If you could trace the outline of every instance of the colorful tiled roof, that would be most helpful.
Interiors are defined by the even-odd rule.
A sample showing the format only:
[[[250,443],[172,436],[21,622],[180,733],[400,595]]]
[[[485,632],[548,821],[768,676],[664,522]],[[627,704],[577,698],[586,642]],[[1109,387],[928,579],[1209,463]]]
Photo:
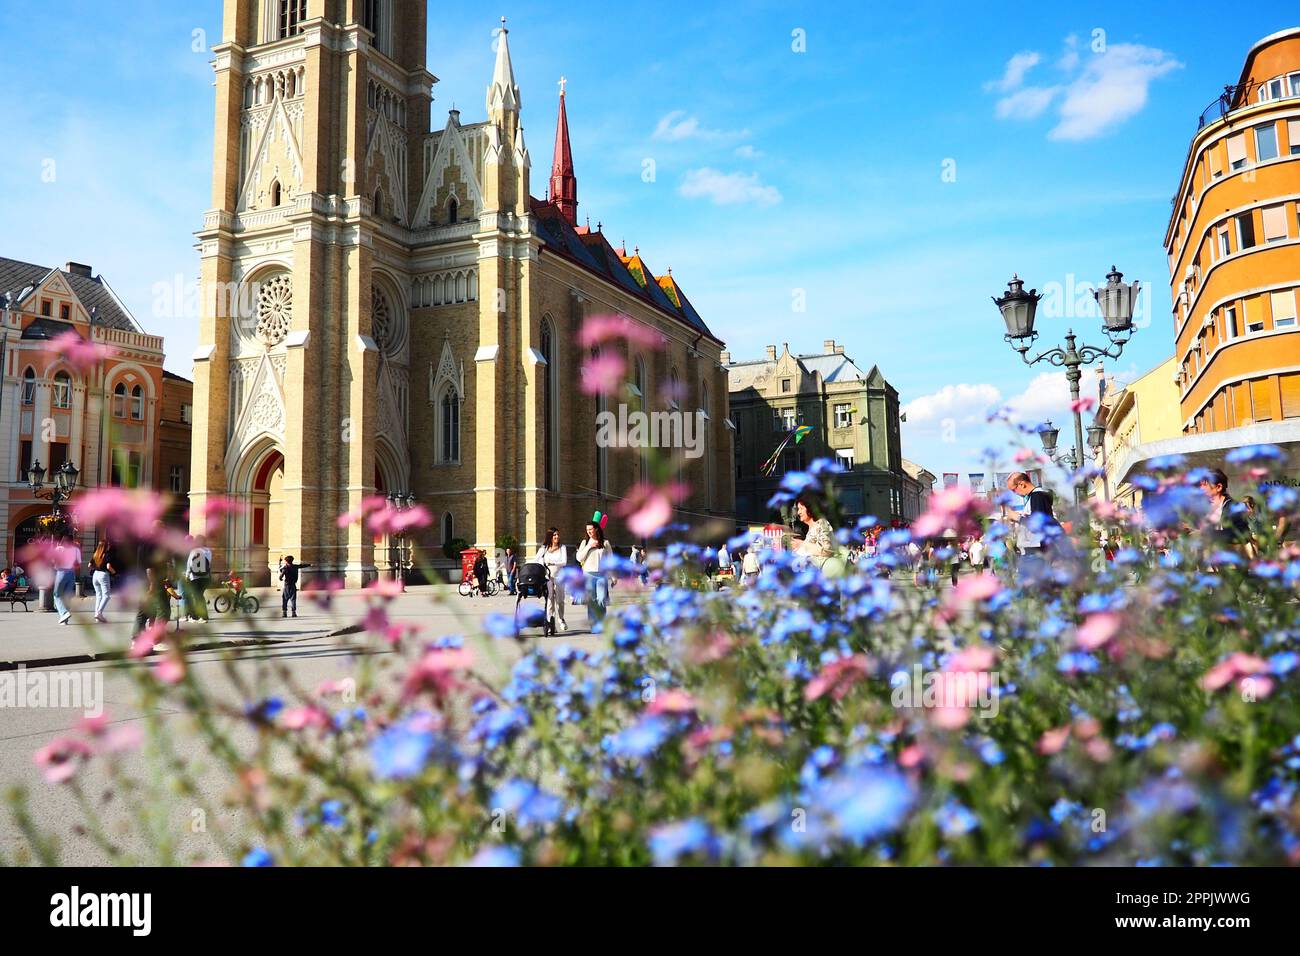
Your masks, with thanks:
[[[549,250],[573,260],[595,274],[656,307],[694,330],[720,342],[712,333],[671,276],[656,277],[638,254],[630,257],[620,255],[609,243],[601,231],[576,230],[553,203],[532,198],[531,205],[537,223],[538,233]]]
[[[125,331],[140,332],[140,328],[100,275],[89,277],[57,269],[87,310],[95,310],[96,321],[105,326]],[[22,307],[21,298],[25,290],[29,292],[41,283],[55,269],[0,256],[0,293],[12,291],[20,300],[16,307]]]

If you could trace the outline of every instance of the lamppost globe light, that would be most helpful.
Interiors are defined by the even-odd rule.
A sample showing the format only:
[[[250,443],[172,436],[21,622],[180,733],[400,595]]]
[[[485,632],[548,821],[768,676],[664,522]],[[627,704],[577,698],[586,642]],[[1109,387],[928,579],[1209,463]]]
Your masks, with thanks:
[[[1006,339],[1021,341],[1035,338],[1034,325],[1037,304],[1041,296],[1036,290],[1024,291],[1024,284],[1017,274],[1008,283],[1008,288],[1002,297],[992,297],[1002,315],[1006,328]]]
[[[1038,432],[1043,448],[1049,457],[1054,455],[1056,449],[1059,436],[1059,429],[1054,427],[1050,421],[1046,421],[1043,425],[1039,427]]]
[[[1122,281],[1123,274],[1113,265],[1105,286],[1094,291],[1094,296],[1100,308],[1105,332],[1109,335],[1128,337],[1133,327],[1132,322],[1136,300],[1140,290],[1140,283],[1136,281],[1127,284]]]
[[[33,461],[28,471],[29,486],[33,492],[39,491],[43,485],[46,472],[43,466],[38,461]]]
[[[1089,447],[1095,452],[1101,448],[1104,442],[1105,432],[1105,426],[1098,423],[1094,423],[1087,428],[1087,438]]]

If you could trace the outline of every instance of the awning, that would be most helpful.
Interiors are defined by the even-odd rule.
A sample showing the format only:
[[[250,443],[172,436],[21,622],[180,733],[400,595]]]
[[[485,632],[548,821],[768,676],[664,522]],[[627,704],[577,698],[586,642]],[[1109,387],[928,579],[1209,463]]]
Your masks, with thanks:
[[[1231,479],[1244,478],[1251,464],[1232,466],[1225,461],[1226,454],[1233,449],[1246,446],[1266,444],[1278,446],[1287,457],[1283,470],[1291,479],[1300,479],[1300,418],[1277,422],[1267,422],[1215,432],[1185,435],[1134,446],[1128,452],[1115,473],[1119,485],[1127,483],[1136,475],[1147,471],[1146,463],[1155,458],[1170,455],[1186,456],[1186,468],[1221,468]]]

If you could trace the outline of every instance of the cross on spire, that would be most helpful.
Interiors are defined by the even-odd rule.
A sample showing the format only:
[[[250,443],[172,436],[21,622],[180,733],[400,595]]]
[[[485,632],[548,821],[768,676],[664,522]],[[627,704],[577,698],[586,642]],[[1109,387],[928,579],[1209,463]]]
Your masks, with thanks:
[[[551,203],[556,206],[569,224],[576,227],[577,223],[576,213],[578,204],[576,179],[570,144],[566,103],[566,93],[567,77],[561,76],[559,83],[560,93],[550,186]]]
[[[564,97],[566,90],[567,78],[562,75],[559,80],[558,83],[560,90],[560,95]]]

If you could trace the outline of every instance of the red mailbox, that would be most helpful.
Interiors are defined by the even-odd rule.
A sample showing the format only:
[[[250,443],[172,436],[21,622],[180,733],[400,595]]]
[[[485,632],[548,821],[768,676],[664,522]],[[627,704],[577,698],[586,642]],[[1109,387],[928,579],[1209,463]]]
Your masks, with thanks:
[[[474,566],[480,556],[484,554],[483,550],[472,548],[465,548],[460,555],[461,559],[462,581],[469,581],[473,577],[474,571]]]

